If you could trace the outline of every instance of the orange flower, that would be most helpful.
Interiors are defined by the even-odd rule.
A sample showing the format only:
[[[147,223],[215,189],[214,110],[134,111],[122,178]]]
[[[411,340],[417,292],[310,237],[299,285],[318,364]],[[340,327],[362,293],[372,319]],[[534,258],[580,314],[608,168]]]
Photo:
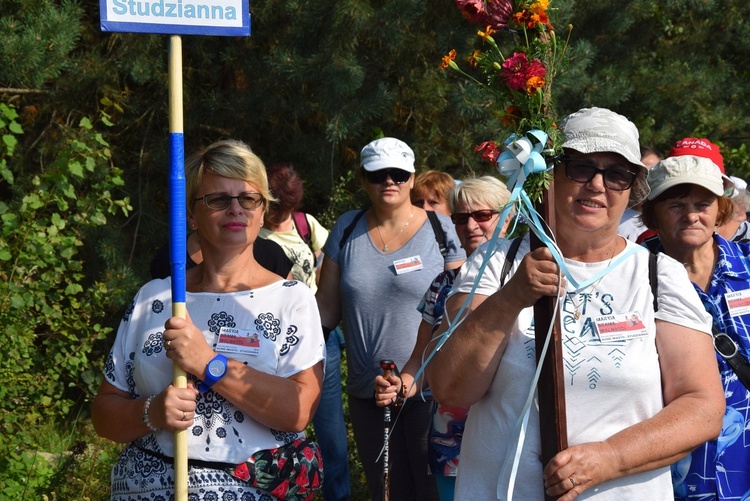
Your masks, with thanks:
[[[456,51],[455,49],[451,49],[447,55],[443,56],[441,65],[440,66],[440,70],[443,71],[455,60],[456,55]]]
[[[477,32],[477,35],[485,41],[487,41],[490,36],[496,32],[491,26],[487,26],[485,32],[481,31],[481,30]]]
[[[518,119],[522,118],[522,112],[520,108],[515,105],[511,105],[504,110],[504,114],[500,117],[502,124],[506,127],[510,127],[516,124]]]
[[[522,12],[517,12],[513,14],[512,18],[515,23],[521,24],[525,24],[528,14],[526,11],[520,11]]]
[[[545,78],[540,76],[533,76],[527,80],[526,85],[526,93],[530,95],[536,92],[537,90],[542,88],[545,84]]]
[[[467,58],[467,60],[470,65],[470,66],[475,67],[477,66],[477,61],[480,55],[481,55],[481,51],[479,50],[474,50],[472,54]]]
[[[530,7],[530,11],[533,13],[537,14],[541,14],[546,13],[546,11],[548,7],[549,1],[547,0],[538,0],[537,2],[533,3]]]

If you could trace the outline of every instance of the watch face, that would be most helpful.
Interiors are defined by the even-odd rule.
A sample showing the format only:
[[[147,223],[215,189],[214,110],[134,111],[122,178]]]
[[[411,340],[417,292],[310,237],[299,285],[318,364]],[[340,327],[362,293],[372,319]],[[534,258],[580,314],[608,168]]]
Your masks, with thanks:
[[[223,375],[226,369],[224,363],[220,360],[214,360],[209,363],[208,370],[211,376],[215,377],[219,377]]]

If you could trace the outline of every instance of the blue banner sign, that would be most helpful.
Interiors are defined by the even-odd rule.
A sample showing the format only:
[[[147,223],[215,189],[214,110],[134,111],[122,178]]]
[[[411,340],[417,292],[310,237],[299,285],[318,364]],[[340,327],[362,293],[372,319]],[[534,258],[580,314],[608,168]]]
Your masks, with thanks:
[[[105,32],[125,32],[182,35],[250,36],[249,0],[100,0],[101,30]]]

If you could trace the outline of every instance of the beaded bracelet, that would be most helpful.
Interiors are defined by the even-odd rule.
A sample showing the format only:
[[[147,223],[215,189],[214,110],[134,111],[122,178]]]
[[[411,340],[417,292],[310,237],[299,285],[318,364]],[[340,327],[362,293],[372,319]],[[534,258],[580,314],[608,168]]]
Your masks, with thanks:
[[[142,423],[148,427],[151,432],[155,432],[159,430],[158,428],[151,423],[148,412],[150,407],[151,402],[156,395],[151,395],[146,399],[142,417]]]

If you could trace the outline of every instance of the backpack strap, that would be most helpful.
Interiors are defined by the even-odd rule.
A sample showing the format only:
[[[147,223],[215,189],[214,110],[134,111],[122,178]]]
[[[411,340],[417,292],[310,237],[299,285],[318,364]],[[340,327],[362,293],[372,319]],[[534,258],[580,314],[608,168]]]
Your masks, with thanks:
[[[447,240],[445,232],[440,223],[439,219],[437,215],[434,211],[426,211],[429,220],[432,226],[435,236],[436,241],[439,247],[441,255],[445,258],[448,254],[448,250],[446,240]]]
[[[445,233],[435,212],[433,211],[426,211],[442,256],[445,258],[448,253],[447,243],[446,242],[447,238]],[[367,209],[361,209],[354,217],[351,223],[345,228],[339,243],[340,250],[342,248],[351,235],[357,223],[365,213]]]
[[[649,280],[653,296],[653,304],[654,312],[658,311],[658,303],[657,299],[658,295],[658,284],[657,265],[658,255],[653,253],[649,252]]]
[[[354,217],[352,221],[344,230],[341,238],[339,244],[339,248],[342,249],[344,245],[347,241],[351,235],[356,225],[361,218],[366,212],[367,209],[361,209]]]
[[[310,248],[314,256],[315,252],[312,246],[312,242],[311,229],[305,213],[296,211],[292,213],[292,216],[297,232],[306,245]]]
[[[508,274],[513,263],[518,250],[522,241],[524,237],[521,236],[514,239],[511,244],[506,254],[504,265],[501,274],[500,283],[500,287],[503,287]]]

